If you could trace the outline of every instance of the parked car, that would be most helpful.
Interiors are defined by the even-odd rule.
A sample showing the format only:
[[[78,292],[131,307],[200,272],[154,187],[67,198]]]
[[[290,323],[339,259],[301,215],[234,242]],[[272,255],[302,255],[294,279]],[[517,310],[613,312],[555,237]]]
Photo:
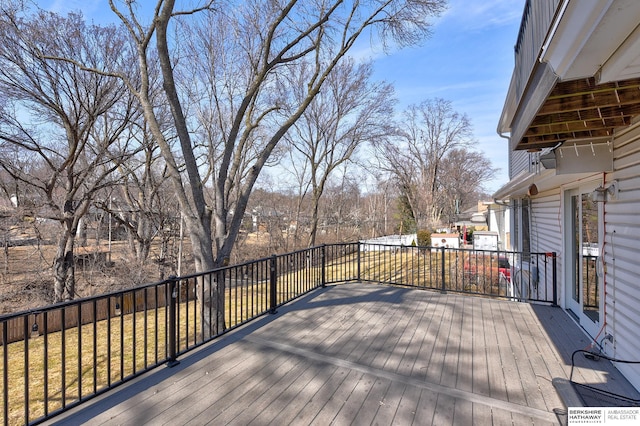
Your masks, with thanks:
[[[511,266],[509,260],[506,256],[499,256],[498,259],[498,269],[499,273],[504,274],[505,277],[508,282],[512,281],[511,280]]]
[[[473,253],[466,258],[463,265],[463,270],[465,275],[469,280],[474,282],[485,281],[499,283],[501,276],[508,282],[511,282],[511,266],[508,257],[504,255],[500,255],[480,253],[478,254]]]

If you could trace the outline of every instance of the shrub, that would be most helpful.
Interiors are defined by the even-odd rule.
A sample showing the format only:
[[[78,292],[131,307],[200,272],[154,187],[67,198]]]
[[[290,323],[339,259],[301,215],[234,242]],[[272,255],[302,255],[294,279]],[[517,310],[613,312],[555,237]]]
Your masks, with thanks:
[[[417,233],[417,240],[418,246],[423,247],[427,247],[431,245],[431,236],[432,232],[428,230],[418,230]]]

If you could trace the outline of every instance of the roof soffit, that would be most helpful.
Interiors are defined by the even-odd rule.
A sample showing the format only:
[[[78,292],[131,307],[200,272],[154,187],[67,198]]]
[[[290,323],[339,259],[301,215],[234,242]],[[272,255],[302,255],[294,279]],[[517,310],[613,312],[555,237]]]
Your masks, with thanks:
[[[542,99],[538,98],[535,106],[530,105],[528,109],[536,108],[535,114],[525,114],[519,122],[512,123],[512,147],[516,149],[536,149],[555,146],[567,140],[575,141],[611,138],[615,129],[630,125],[634,117],[640,115],[640,29],[637,24],[640,13],[640,2],[636,0],[622,0],[602,2],[571,0],[562,4],[563,10],[544,46],[541,58],[558,77],[552,89],[542,88],[547,95]],[[537,92],[541,89],[535,85],[529,91]],[[527,100],[524,95],[520,102]]]

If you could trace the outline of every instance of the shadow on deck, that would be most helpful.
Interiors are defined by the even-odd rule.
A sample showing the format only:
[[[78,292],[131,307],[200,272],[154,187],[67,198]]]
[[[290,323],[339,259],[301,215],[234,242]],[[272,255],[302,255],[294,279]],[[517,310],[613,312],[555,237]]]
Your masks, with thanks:
[[[560,308],[461,295],[366,284],[346,284],[321,289],[280,308],[277,314],[263,317],[180,359],[179,365],[154,371],[51,420],[48,424],[330,424],[375,424],[385,425],[438,424],[557,424],[565,407],[552,383],[553,378],[569,378],[572,351],[589,345],[589,339]],[[601,386],[618,393],[638,395],[636,391],[607,360],[578,366],[573,379]]]

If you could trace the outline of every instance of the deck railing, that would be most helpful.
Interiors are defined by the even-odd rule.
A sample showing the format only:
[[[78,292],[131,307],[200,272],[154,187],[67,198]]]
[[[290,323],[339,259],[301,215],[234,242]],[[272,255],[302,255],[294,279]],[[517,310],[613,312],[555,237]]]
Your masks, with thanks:
[[[561,0],[532,1],[526,0],[519,31],[514,49],[514,79],[516,94],[516,100],[519,102],[525,91],[527,85],[530,81],[535,68],[540,62],[539,57],[544,44],[556,16]]]
[[[3,424],[37,424],[157,367],[179,363],[179,356],[262,315],[276,313],[278,307],[328,283],[369,282],[466,293],[524,301],[556,303],[556,254],[477,251],[460,249],[396,246],[357,243],[321,246],[226,267],[200,274],[177,277],[131,289],[68,302],[0,317],[2,406],[0,412]]]

